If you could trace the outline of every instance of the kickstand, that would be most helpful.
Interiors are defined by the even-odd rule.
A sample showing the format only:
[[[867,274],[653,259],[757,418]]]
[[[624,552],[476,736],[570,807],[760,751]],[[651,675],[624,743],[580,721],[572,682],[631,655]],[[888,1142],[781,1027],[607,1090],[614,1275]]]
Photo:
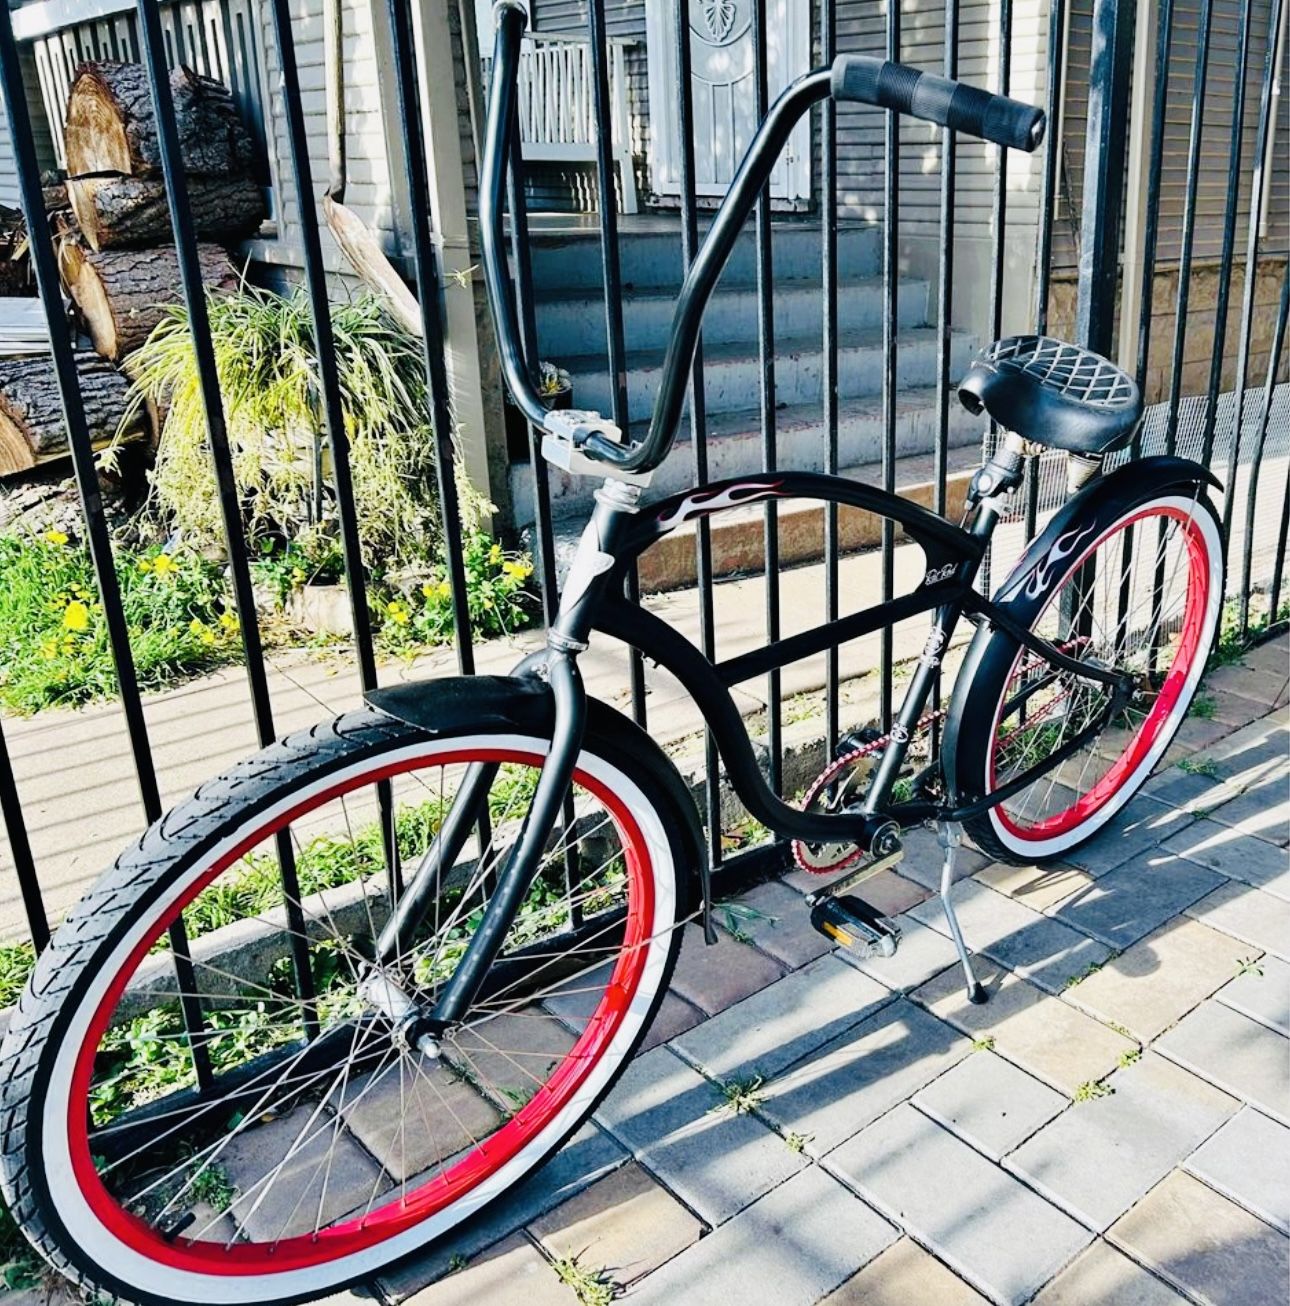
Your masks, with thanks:
[[[943,851],[943,859],[939,895],[949,928],[965,977],[968,1000],[975,1004],[983,1004],[989,999],[986,991],[976,978],[971,961],[950,897],[954,879],[954,865],[956,853],[962,841],[961,828],[956,823],[942,822],[938,827],[938,838]]]

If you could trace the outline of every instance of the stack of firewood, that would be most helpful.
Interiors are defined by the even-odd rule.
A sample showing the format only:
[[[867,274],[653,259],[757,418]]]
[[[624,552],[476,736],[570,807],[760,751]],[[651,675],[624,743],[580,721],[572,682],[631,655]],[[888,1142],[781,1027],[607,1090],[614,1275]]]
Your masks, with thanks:
[[[130,63],[94,62],[81,65],[70,92],[64,132],[71,216],[59,241],[61,275],[93,347],[76,356],[91,437],[98,448],[115,438],[126,406],[130,355],[142,345],[170,305],[180,302],[181,285],[150,92],[144,67]],[[169,75],[203,278],[207,285],[228,290],[238,279],[226,249],[256,231],[266,215],[263,190],[253,175],[255,147],[226,86],[181,67]],[[46,355],[0,361],[0,477],[29,469],[40,462],[66,454],[66,438],[51,360]],[[149,419],[142,411],[123,437],[147,436]]]

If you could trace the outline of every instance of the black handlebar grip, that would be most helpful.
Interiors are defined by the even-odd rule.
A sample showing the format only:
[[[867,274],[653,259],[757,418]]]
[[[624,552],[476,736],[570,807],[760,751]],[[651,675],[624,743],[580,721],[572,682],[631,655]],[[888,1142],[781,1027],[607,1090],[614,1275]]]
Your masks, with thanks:
[[[831,72],[832,96],[837,101],[859,102],[894,110],[1026,152],[1033,152],[1043,140],[1046,119],[1041,109],[946,78],[901,64],[863,55],[838,55]]]

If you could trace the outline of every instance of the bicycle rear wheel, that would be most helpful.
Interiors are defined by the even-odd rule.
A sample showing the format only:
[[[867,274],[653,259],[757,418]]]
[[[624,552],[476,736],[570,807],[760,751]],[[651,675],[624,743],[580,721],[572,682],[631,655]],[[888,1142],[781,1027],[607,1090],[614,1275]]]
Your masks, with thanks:
[[[1071,656],[1132,674],[1137,687],[1133,700],[1070,756],[984,814],[963,823],[982,851],[1000,860],[1024,865],[1059,858],[1095,835],[1137,792],[1164,754],[1186,715],[1207,662],[1219,622],[1225,581],[1219,516],[1204,493],[1149,493],[1108,513],[1073,521],[1007,606],[1012,615]],[[1110,705],[1107,686],[1060,670],[998,628],[988,630],[964,667],[970,683],[957,717],[947,729],[947,749],[960,795],[986,795],[1017,779],[1096,723]]]
[[[688,825],[654,766],[590,731],[575,771],[572,817],[554,830],[542,867],[478,999],[430,1057],[412,1043],[400,1018],[411,1008],[427,1009],[465,951],[532,794],[550,742],[495,726],[433,736],[368,709],[284,741],[235,768],[157,823],[86,896],[44,954],[5,1040],[0,1073],[4,1193],[25,1233],[57,1268],[85,1286],[145,1303],[279,1303],[314,1298],[374,1272],[455,1226],[522,1179],[580,1125],[623,1068],[651,1022],[669,980],[690,899]],[[450,865],[434,862],[435,899],[415,943],[387,967],[369,961],[390,902],[375,796],[378,782],[393,786],[401,863],[409,877],[427,853],[467,767],[491,768],[484,826]],[[191,940],[192,976],[178,980],[168,933],[181,920]],[[283,890],[276,850],[284,834],[294,849],[300,892]],[[201,1009],[200,1081],[179,999]],[[307,959],[311,988],[298,989],[292,965]]]

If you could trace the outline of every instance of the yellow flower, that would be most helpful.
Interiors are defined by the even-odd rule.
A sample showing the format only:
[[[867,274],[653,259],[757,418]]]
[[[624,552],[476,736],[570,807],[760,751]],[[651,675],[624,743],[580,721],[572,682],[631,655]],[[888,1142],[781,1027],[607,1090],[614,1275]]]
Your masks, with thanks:
[[[42,657],[47,660],[51,660],[57,657],[59,650],[59,645],[57,639],[47,639],[41,643],[40,649]]]
[[[189,624],[189,631],[193,634],[200,637],[207,629],[206,624],[198,618],[193,618]]]
[[[489,562],[496,564],[502,561],[503,555],[501,547],[497,544],[493,544],[489,551],[488,558]]]
[[[151,572],[153,568],[153,563],[148,559],[142,558],[137,561],[137,569],[142,573],[146,574]]]
[[[230,634],[236,632],[240,627],[239,618],[233,613],[229,612],[225,612],[220,614],[219,621],[221,626]]]
[[[78,632],[85,632],[90,626],[90,613],[86,604],[77,599],[67,604],[63,614],[62,623],[66,630]]]
[[[217,642],[217,636],[215,631],[208,628],[203,631],[199,637],[203,645],[212,646]]]
[[[509,561],[503,564],[502,570],[505,575],[516,580],[524,580],[531,574],[533,569],[531,565],[523,562],[515,561]]]
[[[410,617],[410,613],[406,605],[399,601],[395,600],[388,603],[386,607],[386,613],[390,620],[400,625],[408,624]]]
[[[161,577],[172,575],[179,571],[179,567],[170,555],[162,553],[153,560],[153,569],[156,574]]]
[[[51,529],[45,533],[45,539],[50,543],[57,546],[67,545],[69,538],[67,534],[59,530]]]

